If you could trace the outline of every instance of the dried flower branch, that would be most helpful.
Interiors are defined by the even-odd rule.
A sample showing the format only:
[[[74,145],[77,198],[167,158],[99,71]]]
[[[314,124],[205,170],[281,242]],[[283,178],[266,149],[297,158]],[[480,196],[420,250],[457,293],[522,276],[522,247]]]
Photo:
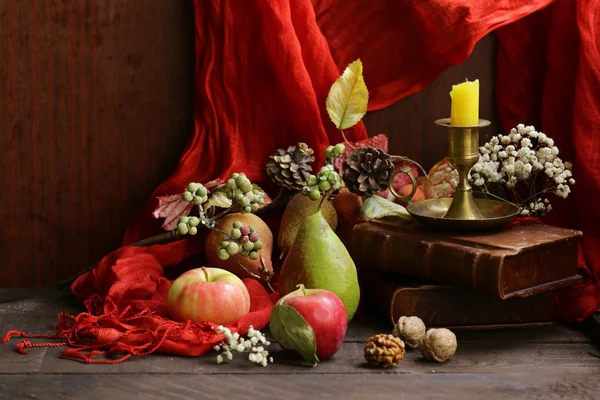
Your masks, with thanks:
[[[239,352],[249,352],[249,361],[266,367],[269,362],[273,364],[273,358],[269,356],[269,352],[264,348],[269,346],[270,342],[266,340],[266,337],[259,331],[250,326],[246,340],[237,333],[233,333],[227,328],[220,325],[216,328],[218,333],[224,334],[226,341],[214,347],[214,351],[222,351],[222,354],[217,355],[217,363],[220,364],[226,360],[232,361],[233,357],[232,350]]]
[[[469,178],[473,185],[480,187],[485,194],[493,196],[487,185],[491,183],[496,183],[505,187],[513,200],[521,209],[520,216],[528,216],[541,217],[552,209],[548,195],[553,194],[562,198],[567,198],[575,181],[572,177],[572,163],[564,162],[558,157],[559,149],[554,145],[554,141],[542,132],[537,132],[533,126],[527,126],[520,124],[507,135],[498,135],[491,138],[489,142],[480,148],[480,158],[471,170]],[[522,187],[528,189],[524,197]]]

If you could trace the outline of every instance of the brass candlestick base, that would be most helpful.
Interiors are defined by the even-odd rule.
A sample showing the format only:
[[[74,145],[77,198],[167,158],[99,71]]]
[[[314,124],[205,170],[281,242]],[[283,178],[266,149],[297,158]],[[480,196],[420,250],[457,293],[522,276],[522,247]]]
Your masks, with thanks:
[[[413,218],[422,224],[438,229],[469,231],[480,231],[496,229],[500,228],[513,219],[519,212],[519,207],[515,204],[509,202],[489,199],[474,198],[471,186],[468,181],[468,172],[479,159],[479,128],[489,126],[491,121],[480,119],[478,124],[474,126],[454,126],[450,124],[450,118],[435,120],[436,124],[447,128],[449,133],[448,159],[450,163],[459,172],[459,179],[454,198],[432,198],[409,204],[406,208]]]
[[[458,220],[481,220],[485,219],[478,208],[474,200],[471,187],[468,181],[468,172],[479,159],[479,128],[489,126],[491,121],[480,119],[478,124],[473,126],[455,126],[450,124],[450,118],[435,120],[436,125],[447,127],[449,133],[448,150],[448,159],[450,163],[459,172],[459,179],[454,198],[448,210],[443,217]]]

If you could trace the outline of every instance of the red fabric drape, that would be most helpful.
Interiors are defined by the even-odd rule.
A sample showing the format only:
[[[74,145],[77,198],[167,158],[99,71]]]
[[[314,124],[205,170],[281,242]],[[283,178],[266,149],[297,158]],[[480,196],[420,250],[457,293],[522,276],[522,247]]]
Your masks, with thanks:
[[[569,198],[552,202],[556,209],[548,215],[546,222],[553,224],[582,230],[584,234],[580,250],[579,264],[582,270],[590,279],[585,283],[559,292],[560,315],[563,319],[580,321],[599,308],[600,300],[600,193],[600,2],[589,1],[557,0],[552,6],[497,31],[499,42],[497,92],[499,114],[504,125],[508,129],[519,123],[533,124],[554,139],[561,152],[562,158],[573,162],[576,184]]]
[[[364,66],[365,80],[370,92],[369,109],[374,110],[385,107],[427,86],[446,68],[464,61],[477,41],[492,30],[517,20],[550,4],[552,0],[301,0],[264,0],[209,1],[195,0],[196,32],[196,128],[174,173],[156,189],[147,205],[132,222],[124,240],[124,245],[157,232],[159,226],[150,214],[156,205],[156,197],[181,191],[190,180],[202,182],[225,177],[238,170],[245,170],[251,180],[266,183],[263,165],[274,149],[303,141],[315,149],[317,166],[322,160],[322,150],[330,143],[341,142],[341,135],[330,122],[325,109],[325,100],[331,85],[348,63],[360,57]],[[366,138],[365,126],[360,124],[348,132],[349,140]]]
[[[358,57],[363,61],[372,110],[384,107],[427,86],[443,70],[464,60],[480,38],[492,30],[520,19],[548,5],[550,0],[265,0],[195,0],[196,64],[195,89],[195,130],[174,173],[153,193],[148,203],[133,220],[124,239],[124,245],[159,232],[160,222],[150,217],[159,196],[181,192],[189,181],[205,182],[227,177],[234,171],[245,171],[251,180],[266,184],[263,167],[268,155],[278,148],[304,141],[316,150],[318,164],[325,145],[341,141],[341,136],[329,121],[325,111],[325,99],[331,85],[347,64]],[[144,354],[154,350],[193,355],[200,354],[220,339],[205,325],[174,324],[164,317],[164,297],[170,283],[163,275],[163,269],[199,252],[202,247],[198,240],[189,239],[178,243],[137,249],[124,247],[105,258],[96,270],[79,279],[72,289],[88,306],[89,312],[60,330],[75,344],[90,344],[80,338],[96,338],[100,349],[131,354]],[[582,168],[597,166],[597,158],[588,150],[595,142],[585,138],[595,123],[582,112],[577,120],[576,144],[586,144],[588,149],[579,149],[577,155],[579,186],[597,189],[598,173],[581,173]],[[254,312],[231,327],[243,331],[251,323],[260,329],[266,325],[272,301],[262,288],[249,280]],[[540,110],[536,102],[525,102],[533,112],[526,115],[509,114],[513,106],[507,96],[510,90],[520,91],[525,79],[503,80],[507,90],[499,93],[505,122],[513,116],[521,123]],[[592,73],[589,69],[568,72],[569,78],[578,89],[577,106],[589,108],[593,99],[590,90],[580,92]],[[504,49],[511,57],[511,45],[525,53],[518,70],[533,77],[538,60],[529,60],[526,48],[504,40]],[[367,137],[364,126],[360,124],[346,132],[351,141]],[[560,124],[561,148],[568,146],[572,124]],[[592,262],[593,230],[587,233],[585,260]],[[543,92],[560,104],[561,88],[548,86]],[[563,83],[549,67],[546,77],[559,87]],[[588,207],[593,198],[580,196],[578,205]],[[580,30],[593,22],[581,18]],[[512,26],[504,29],[504,39],[511,36]],[[515,24],[515,32],[528,28]],[[559,33],[548,34],[560,42]],[[84,330],[88,335],[68,334]],[[558,56],[551,62],[563,62]]]

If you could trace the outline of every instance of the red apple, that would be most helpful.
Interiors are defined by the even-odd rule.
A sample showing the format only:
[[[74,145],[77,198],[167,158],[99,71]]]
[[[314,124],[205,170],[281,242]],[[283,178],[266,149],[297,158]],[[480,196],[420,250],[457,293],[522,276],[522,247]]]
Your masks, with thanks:
[[[167,303],[169,315],[176,321],[208,322],[223,325],[238,319],[247,314],[250,309],[250,297],[247,289],[242,280],[232,273],[223,269],[202,267],[185,272],[174,281],[168,293]]]
[[[316,344],[316,355],[319,360],[327,359],[335,354],[341,346],[345,337],[347,329],[347,315],[344,305],[338,296],[329,291],[321,289],[305,289],[303,285],[299,285],[299,289],[281,298],[276,306],[288,306],[294,309],[313,330]],[[278,338],[277,333],[282,331],[276,325],[281,323],[282,319],[271,319],[271,331],[280,344],[284,347],[289,341],[284,338]],[[308,354],[308,356],[300,349],[292,348],[297,350],[305,357],[306,361],[317,363]]]

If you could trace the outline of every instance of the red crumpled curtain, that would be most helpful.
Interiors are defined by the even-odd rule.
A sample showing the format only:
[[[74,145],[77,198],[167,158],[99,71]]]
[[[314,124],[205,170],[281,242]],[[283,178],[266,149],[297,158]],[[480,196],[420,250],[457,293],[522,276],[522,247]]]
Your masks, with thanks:
[[[559,199],[553,202],[554,209],[545,220],[546,223],[582,230],[584,234],[580,245],[579,264],[583,274],[588,278],[585,283],[562,290],[558,293],[559,314],[562,319],[581,321],[599,309],[600,299],[600,71],[600,1],[556,0],[552,6],[496,31],[499,40],[498,61],[497,92],[499,114],[506,130],[519,123],[532,124],[554,139],[563,160],[573,162],[576,182],[570,195],[566,200]]]
[[[370,91],[370,110],[382,108],[429,85],[441,71],[464,60],[478,40],[492,30],[520,19],[548,5],[552,0],[290,0],[265,1],[194,0],[196,23],[195,129],[175,171],[151,196],[149,202],[132,221],[123,242],[125,247],[106,257],[95,270],[77,280],[72,290],[88,306],[88,312],[75,317],[63,316],[57,332],[73,347],[64,354],[93,363],[92,357],[103,352],[141,355],[156,351],[193,355],[201,354],[223,338],[211,330],[209,324],[179,324],[169,320],[164,309],[165,296],[170,283],[164,276],[163,270],[202,251],[201,238],[187,239],[174,243],[143,248],[126,247],[132,242],[159,232],[160,222],[150,217],[159,196],[180,193],[189,181],[205,182],[227,177],[234,171],[245,171],[250,179],[267,186],[263,168],[269,154],[276,149],[303,141],[315,149],[318,164],[325,145],[341,141],[341,135],[330,122],[325,110],[325,99],[331,85],[349,62],[361,57],[365,70],[365,79]],[[255,281],[246,281],[252,296],[252,313],[230,327],[243,333],[250,324],[262,329],[267,323],[274,299]],[[346,133],[351,141],[366,138],[365,126],[359,124]],[[597,175],[581,174],[579,185],[597,185]],[[526,74],[536,64],[526,59],[518,69]],[[577,158],[580,168],[598,164],[590,153],[587,165]],[[583,132],[591,129],[589,120],[579,120]],[[519,90],[520,79],[505,84],[514,90]],[[557,90],[553,95],[558,102],[561,91]]]

